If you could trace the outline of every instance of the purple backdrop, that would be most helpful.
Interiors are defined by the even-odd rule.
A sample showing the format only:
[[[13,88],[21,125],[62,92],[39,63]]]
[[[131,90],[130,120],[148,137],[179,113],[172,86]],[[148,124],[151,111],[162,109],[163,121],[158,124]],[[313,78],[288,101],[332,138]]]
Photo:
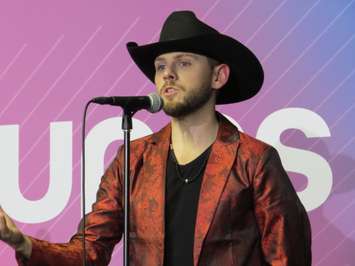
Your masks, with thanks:
[[[173,10],[192,9],[201,18],[221,31],[238,39],[252,49],[261,60],[265,71],[265,82],[258,96],[241,104],[221,106],[219,110],[231,117],[249,134],[269,142],[278,147],[284,163],[298,191],[309,190],[302,200],[308,208],[313,230],[313,265],[353,265],[355,245],[355,192],[354,143],[355,137],[354,108],[355,30],[354,26],[355,10],[354,0],[313,0],[309,1],[273,0],[265,1],[241,0],[173,1],[82,1],[15,0],[2,2],[0,13],[1,46],[0,53],[0,171],[0,203],[25,233],[54,242],[66,242],[75,231],[80,218],[80,135],[82,111],[86,101],[97,95],[144,95],[155,89],[131,61],[125,47],[127,41],[136,41],[141,44],[156,41],[164,18]],[[91,147],[102,145],[103,158],[91,158],[94,166],[100,174],[104,161],[106,166],[120,143],[119,120],[121,110],[110,107],[93,108],[89,110],[88,129],[91,135]],[[141,126],[135,137],[161,128],[169,119],[162,113],[152,116],[145,112],[139,112],[136,117]],[[15,265],[13,251],[0,242],[0,265]],[[110,265],[121,265],[122,247],[121,243],[116,246]],[[50,168],[56,169],[58,188],[49,189],[54,175]],[[109,136],[117,123],[117,131],[103,143],[106,131]],[[289,151],[287,147],[296,148]]]

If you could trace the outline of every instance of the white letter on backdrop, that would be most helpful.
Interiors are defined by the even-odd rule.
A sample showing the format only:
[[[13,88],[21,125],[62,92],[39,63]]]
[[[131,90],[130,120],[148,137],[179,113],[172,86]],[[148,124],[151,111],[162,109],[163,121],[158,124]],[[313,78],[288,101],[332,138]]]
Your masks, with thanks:
[[[72,122],[58,122],[50,124],[50,177],[48,190],[43,198],[39,200],[29,200],[23,197],[19,187],[19,125],[0,126],[0,185],[0,202],[5,211],[13,218],[21,222],[28,223],[39,223],[47,221],[53,218],[57,215],[65,208],[70,196],[72,185]]]
[[[300,129],[308,138],[321,137],[330,137],[330,131],[324,120],[317,114],[313,111],[301,108],[286,108],[275,112],[266,117],[260,126],[257,133],[257,138],[266,142],[274,146],[279,151],[282,163],[286,170],[302,174],[306,176],[308,180],[308,184],[306,188],[297,194],[308,211],[318,208],[321,204],[325,202],[331,192],[332,182],[332,171],[327,161],[318,154],[313,152],[286,146],[280,142],[281,133],[285,130],[290,129]]]

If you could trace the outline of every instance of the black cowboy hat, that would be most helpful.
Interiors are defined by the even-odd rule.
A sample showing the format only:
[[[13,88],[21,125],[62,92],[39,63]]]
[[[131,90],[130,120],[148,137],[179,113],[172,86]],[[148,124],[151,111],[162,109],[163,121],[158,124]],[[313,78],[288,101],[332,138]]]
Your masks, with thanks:
[[[236,40],[219,32],[198,19],[192,11],[175,11],[166,19],[161,32],[159,42],[140,46],[134,42],[127,43],[127,48],[131,57],[145,75],[154,83],[155,70],[154,63],[155,58],[162,54],[172,52],[189,52],[204,55],[214,59],[221,63],[228,64],[231,70],[230,76],[227,82],[217,95],[216,104],[225,104],[239,102],[253,97],[260,89],[262,85],[264,76],[262,67],[259,61],[253,53],[246,47]]]

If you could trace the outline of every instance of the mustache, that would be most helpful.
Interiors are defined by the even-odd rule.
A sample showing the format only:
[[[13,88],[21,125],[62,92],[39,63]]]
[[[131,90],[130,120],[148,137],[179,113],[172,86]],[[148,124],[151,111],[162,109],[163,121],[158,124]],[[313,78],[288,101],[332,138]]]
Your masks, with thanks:
[[[183,87],[179,85],[174,82],[167,82],[165,83],[164,83],[162,87],[161,87],[159,91],[163,91],[167,88],[171,87],[176,88],[181,90],[185,90],[184,89]]]

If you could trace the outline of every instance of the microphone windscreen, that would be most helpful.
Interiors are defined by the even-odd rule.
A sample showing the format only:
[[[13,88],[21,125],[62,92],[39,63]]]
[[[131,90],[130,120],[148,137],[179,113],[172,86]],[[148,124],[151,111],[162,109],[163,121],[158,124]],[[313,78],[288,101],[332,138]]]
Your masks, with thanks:
[[[162,109],[163,105],[163,101],[161,97],[156,93],[149,93],[148,96],[150,100],[151,104],[150,103],[150,108],[146,109],[150,112],[153,113],[159,112]]]

